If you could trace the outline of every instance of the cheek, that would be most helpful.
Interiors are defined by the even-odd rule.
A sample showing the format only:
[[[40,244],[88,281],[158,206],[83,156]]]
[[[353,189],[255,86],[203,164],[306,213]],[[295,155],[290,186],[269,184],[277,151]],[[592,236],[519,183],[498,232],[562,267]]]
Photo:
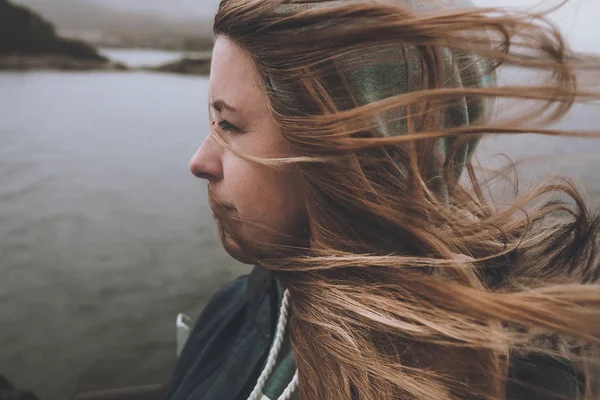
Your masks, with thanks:
[[[293,168],[282,170],[267,168],[242,160],[236,157],[226,166],[227,188],[242,220],[267,227],[277,232],[287,234],[295,234],[297,230],[301,229],[306,216],[301,183],[301,174],[297,169]]]

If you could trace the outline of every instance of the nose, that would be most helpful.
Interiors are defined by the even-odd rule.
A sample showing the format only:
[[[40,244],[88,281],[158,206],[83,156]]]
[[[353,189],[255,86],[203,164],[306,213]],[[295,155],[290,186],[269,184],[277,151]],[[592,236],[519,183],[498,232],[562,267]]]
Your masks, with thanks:
[[[189,168],[193,175],[199,178],[205,179],[211,182],[219,180],[223,178],[222,153],[223,149],[209,134],[192,157],[189,164]]]

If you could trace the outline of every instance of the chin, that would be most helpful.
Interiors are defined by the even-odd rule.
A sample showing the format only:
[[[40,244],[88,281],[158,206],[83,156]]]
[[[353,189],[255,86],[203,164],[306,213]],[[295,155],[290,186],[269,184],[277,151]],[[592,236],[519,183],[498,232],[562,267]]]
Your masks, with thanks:
[[[262,260],[281,255],[281,250],[287,246],[302,247],[306,247],[306,242],[297,238],[293,240],[278,240],[272,237],[270,239],[267,235],[260,231],[246,232],[242,229],[234,229],[232,234],[229,228],[225,228],[223,224],[218,221],[219,234],[221,242],[225,250],[231,257],[240,262],[245,264],[256,265]],[[257,238],[263,238],[261,243]],[[270,243],[268,246],[264,243]]]
[[[228,254],[237,261],[246,264],[255,264],[252,258],[248,257],[238,244],[232,240],[223,243],[223,247]]]
[[[248,255],[243,249],[238,242],[239,241],[234,240],[232,236],[223,229],[220,229],[220,234],[221,242],[225,250],[231,257],[240,262],[246,264],[256,264],[256,260]]]

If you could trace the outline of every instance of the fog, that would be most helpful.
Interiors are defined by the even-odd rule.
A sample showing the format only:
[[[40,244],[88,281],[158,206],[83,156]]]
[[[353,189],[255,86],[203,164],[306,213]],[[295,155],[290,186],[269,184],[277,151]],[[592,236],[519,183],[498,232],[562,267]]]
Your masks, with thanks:
[[[600,53],[600,29],[598,29],[598,20],[600,17],[600,1],[596,0],[570,0],[563,6],[551,14],[550,18],[561,30],[566,36],[570,44],[574,50],[583,52],[596,53]],[[547,9],[561,2],[554,0],[474,0],[475,4],[480,7],[507,7],[521,9],[533,8],[538,10]]]
[[[600,30],[597,26],[600,15],[600,0],[571,0],[552,15],[551,18],[567,36],[574,49],[578,51],[591,52],[600,52]],[[138,10],[153,11],[181,17],[197,16],[210,17],[214,12],[220,0],[95,0],[99,3],[110,5],[123,10]],[[545,8],[560,3],[556,0],[473,0],[478,7],[504,7],[525,8],[538,7]],[[67,0],[53,0],[57,1],[69,1]]]

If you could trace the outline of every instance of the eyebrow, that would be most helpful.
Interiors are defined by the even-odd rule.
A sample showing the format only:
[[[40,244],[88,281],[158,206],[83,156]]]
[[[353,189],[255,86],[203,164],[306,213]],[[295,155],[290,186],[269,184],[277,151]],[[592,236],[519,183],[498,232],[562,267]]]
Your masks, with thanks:
[[[221,110],[226,110],[233,113],[237,111],[235,107],[232,106],[221,100],[217,100],[213,102],[212,101],[211,105],[216,111],[221,112],[223,111]]]

